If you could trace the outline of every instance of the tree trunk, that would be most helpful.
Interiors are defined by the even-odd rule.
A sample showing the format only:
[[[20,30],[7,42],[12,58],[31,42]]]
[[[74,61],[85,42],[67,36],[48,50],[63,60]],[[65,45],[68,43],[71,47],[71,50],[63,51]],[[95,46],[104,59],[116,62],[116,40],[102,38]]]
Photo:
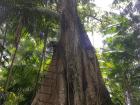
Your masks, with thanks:
[[[94,49],[91,44],[89,40],[77,14],[76,5],[76,0],[61,0],[61,7],[62,11],[61,16],[61,36],[60,40],[58,44],[55,48],[55,52],[53,56],[52,64],[50,66],[49,71],[46,75],[39,90],[38,91],[32,105],[112,105],[112,103],[107,90],[105,86],[100,72],[98,62],[95,53]]]
[[[126,92],[125,90],[125,105],[133,105],[132,102],[132,95],[130,91],[131,90],[127,90]]]
[[[133,105],[133,98],[131,85],[127,76],[127,75],[124,74],[124,78],[125,76],[124,81],[124,85],[125,95],[124,93],[125,99],[125,105]]]

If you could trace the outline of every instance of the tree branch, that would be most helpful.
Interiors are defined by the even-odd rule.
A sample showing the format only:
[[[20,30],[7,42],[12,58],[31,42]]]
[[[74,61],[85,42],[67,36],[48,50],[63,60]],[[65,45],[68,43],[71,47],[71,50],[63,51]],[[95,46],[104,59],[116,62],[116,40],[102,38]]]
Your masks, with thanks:
[[[90,17],[102,23],[101,19],[98,19],[96,16],[88,15],[85,17]]]

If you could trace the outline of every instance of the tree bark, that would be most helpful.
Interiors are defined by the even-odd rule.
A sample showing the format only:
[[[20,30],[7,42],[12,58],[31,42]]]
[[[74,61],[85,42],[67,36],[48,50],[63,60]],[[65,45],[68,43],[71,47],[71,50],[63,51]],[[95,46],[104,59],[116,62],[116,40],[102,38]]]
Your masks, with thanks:
[[[55,52],[53,58],[52,63],[50,66],[48,74],[47,72],[46,74],[41,86],[41,87],[38,91],[36,96],[32,104],[33,105],[112,105],[112,103],[108,92],[103,81],[100,71],[98,62],[95,53],[95,51],[90,42],[83,27],[77,14],[76,5],[76,0],[61,0],[61,10],[62,8],[61,17],[61,36],[60,40],[58,44],[55,48]],[[49,79],[45,77],[50,77]]]
[[[128,78],[126,74],[124,74],[124,86],[125,94],[124,92],[125,100],[125,105],[133,105],[134,103],[133,102],[133,98],[132,89]]]

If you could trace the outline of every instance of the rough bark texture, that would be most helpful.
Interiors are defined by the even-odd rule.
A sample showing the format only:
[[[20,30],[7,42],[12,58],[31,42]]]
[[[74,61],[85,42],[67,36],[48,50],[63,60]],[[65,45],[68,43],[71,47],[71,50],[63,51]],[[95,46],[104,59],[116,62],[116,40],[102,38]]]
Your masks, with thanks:
[[[102,79],[94,49],[91,44],[89,40],[77,14],[76,7],[76,1],[74,0],[61,0],[62,7],[61,22],[61,37],[60,41],[56,47],[56,53],[54,53],[53,59],[48,72],[47,72],[39,90],[38,91],[32,105],[112,105],[112,103],[107,90]]]
[[[124,77],[125,75],[124,82],[125,92],[124,97],[125,95],[125,105],[134,105],[133,99],[132,90],[130,83],[127,76],[125,74]]]

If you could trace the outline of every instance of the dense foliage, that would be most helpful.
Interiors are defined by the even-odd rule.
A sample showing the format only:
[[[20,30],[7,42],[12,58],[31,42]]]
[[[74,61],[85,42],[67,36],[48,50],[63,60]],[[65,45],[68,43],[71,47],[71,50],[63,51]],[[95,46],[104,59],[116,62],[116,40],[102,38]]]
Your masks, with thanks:
[[[29,105],[35,93],[39,83],[40,76],[46,71],[51,60],[52,52],[52,48],[48,45],[52,41],[58,41],[60,36],[59,17],[58,12],[62,12],[58,9],[57,4],[58,4],[57,0],[17,0],[1,0],[0,3],[0,100],[2,103],[2,95],[6,90],[6,105]],[[139,60],[140,44],[139,46],[140,39],[139,22],[140,24],[139,13],[139,3],[133,3],[129,1],[125,0],[115,0],[112,5],[113,5],[112,9],[116,9],[119,10],[123,3],[123,9],[120,13],[116,13],[104,10],[102,11],[97,7],[92,0],[79,0],[78,5],[78,10],[80,17],[88,32],[98,31],[103,34],[104,39],[104,47],[98,55],[98,59],[100,60],[100,65],[104,79],[108,88],[113,101],[115,105],[131,105],[139,105],[140,101],[140,69]],[[7,84],[8,78],[6,77],[10,77],[9,85]],[[9,71],[13,71],[10,73]]]
[[[140,87],[139,75],[140,71],[139,70],[139,49],[140,47],[138,43],[140,42],[139,35],[139,17],[138,8],[136,8],[137,2],[134,6],[131,1],[124,9],[120,14],[112,13],[111,13],[106,17],[112,22],[108,22],[110,23],[106,25],[102,25],[102,31],[104,34],[106,38],[104,44],[104,48],[102,54],[102,61],[104,61],[100,64],[103,66],[103,70],[105,71],[107,75],[106,80],[107,78],[107,83],[110,89],[112,95],[112,99],[115,103],[117,105],[123,105],[124,103],[127,105],[139,105],[140,99],[140,95],[139,85]],[[107,73],[106,70],[110,70]]]

